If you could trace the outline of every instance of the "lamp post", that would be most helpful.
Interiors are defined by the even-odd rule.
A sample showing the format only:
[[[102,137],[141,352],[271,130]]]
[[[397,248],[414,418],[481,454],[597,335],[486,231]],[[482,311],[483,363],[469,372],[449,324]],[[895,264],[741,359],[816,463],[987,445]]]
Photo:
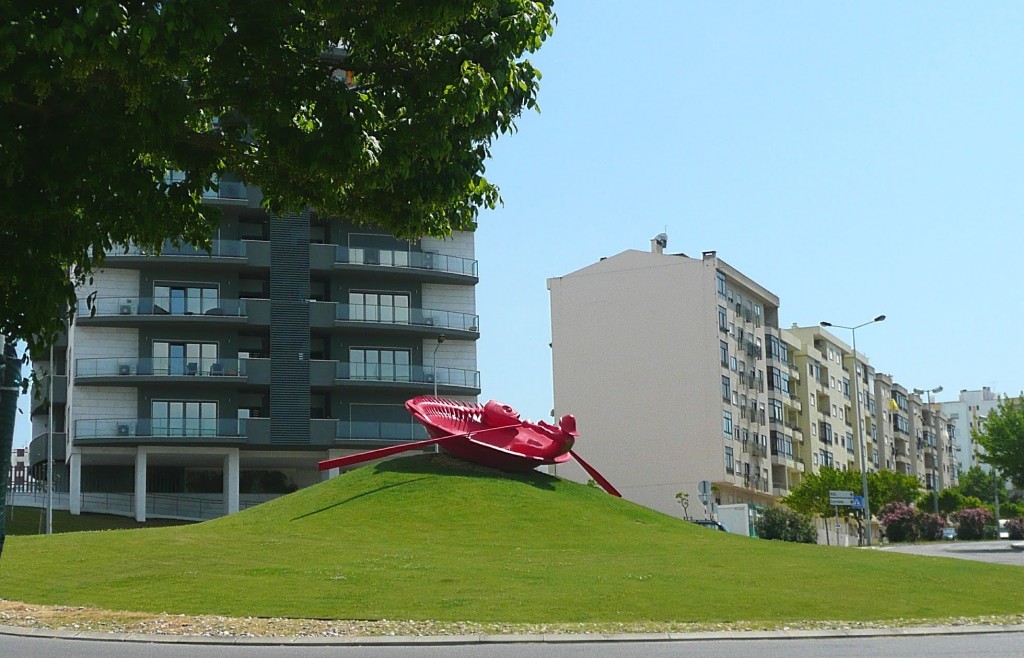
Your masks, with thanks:
[[[439,348],[444,342],[446,338],[446,334],[440,334],[437,338],[437,344],[433,351],[432,367],[433,385],[433,391],[434,397],[438,397],[438,378],[436,366],[436,362],[437,352]]]
[[[932,484],[934,511],[937,516],[939,514],[938,495],[938,473],[939,471],[937,463],[938,459],[938,450],[937,446],[928,446],[933,448],[933,463],[934,477]],[[917,388],[912,389],[914,393],[919,396],[923,394],[927,394],[927,407],[931,412],[932,399],[932,395],[943,390],[943,386],[938,386],[932,389],[925,390]]]
[[[856,341],[856,329],[885,320],[886,315],[880,315],[871,320],[855,326],[849,326],[839,325],[824,321],[820,322],[821,326],[847,329],[851,331],[854,362],[854,378],[857,383],[855,402],[857,417],[857,423],[861,453],[861,467],[862,493],[864,504],[865,534],[866,545],[871,547],[871,517],[868,488],[866,463],[866,443],[863,428],[863,415],[861,409],[859,390],[859,379],[856,373],[857,356]]]

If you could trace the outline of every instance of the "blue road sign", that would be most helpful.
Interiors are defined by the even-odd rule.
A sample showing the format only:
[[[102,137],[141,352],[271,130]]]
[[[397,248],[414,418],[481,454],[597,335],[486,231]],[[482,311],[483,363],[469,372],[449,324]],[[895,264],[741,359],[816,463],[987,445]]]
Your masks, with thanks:
[[[864,509],[864,496],[853,496],[853,503],[848,506],[852,509]]]

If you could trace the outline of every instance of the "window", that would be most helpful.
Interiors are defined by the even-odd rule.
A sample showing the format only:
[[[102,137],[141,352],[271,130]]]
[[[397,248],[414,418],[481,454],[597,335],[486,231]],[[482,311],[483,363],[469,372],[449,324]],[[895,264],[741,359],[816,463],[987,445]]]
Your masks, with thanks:
[[[843,378],[842,383],[842,390],[844,395],[848,400],[850,397],[850,382],[849,378]]]
[[[737,359],[735,356],[731,356],[733,357],[730,357],[730,367],[733,372],[737,371]]]
[[[729,401],[731,398],[731,389],[730,378],[727,376],[722,376],[722,394],[723,400]]]
[[[723,367],[729,367],[729,352],[728,343],[725,341],[720,341],[720,362]]]
[[[158,341],[153,341],[152,375],[179,375],[216,374],[216,367],[218,363],[218,345],[213,343]]]
[[[180,401],[154,400],[151,405],[152,415],[152,436],[173,436],[177,437],[192,436],[217,436],[217,403],[212,401]]]
[[[784,417],[783,406],[781,401],[777,399],[770,399],[771,412],[770,417],[772,422],[783,422]]]
[[[410,352],[406,350],[401,350],[370,348],[352,348],[349,352],[351,375],[352,379],[362,379],[384,381],[410,381],[411,368],[410,363]]]
[[[722,423],[723,427],[723,433],[726,438],[732,438],[733,430],[733,422],[732,415],[731,411],[723,411],[723,419]]]
[[[183,285],[154,285],[154,312],[158,314],[165,313],[176,315],[194,315],[203,314],[218,307],[219,301],[218,287],[201,284]]]
[[[409,295],[402,293],[383,293],[354,291],[349,293],[350,320],[358,321],[408,324],[410,320]]]
[[[726,297],[726,278],[723,272],[717,272],[717,292],[719,297]]]
[[[725,448],[725,460],[726,472],[729,474],[733,474],[735,471],[735,466],[733,449],[730,445]]]
[[[825,422],[820,422],[819,427],[819,436],[821,441],[827,444],[833,444],[833,438],[832,429],[830,424]]]

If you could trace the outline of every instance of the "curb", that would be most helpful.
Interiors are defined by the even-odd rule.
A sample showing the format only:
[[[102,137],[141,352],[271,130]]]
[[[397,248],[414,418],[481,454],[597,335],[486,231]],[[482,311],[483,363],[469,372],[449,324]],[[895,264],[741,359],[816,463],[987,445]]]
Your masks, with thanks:
[[[868,628],[825,630],[735,631],[678,633],[491,635],[325,637],[309,636],[283,637],[211,636],[170,635],[84,631],[0,626],[0,635],[68,640],[196,645],[296,646],[433,646],[484,644],[562,644],[640,642],[686,642],[716,640],[775,640],[966,635],[1005,633],[1024,633],[1024,624],[1016,625],[948,626],[893,628]]]

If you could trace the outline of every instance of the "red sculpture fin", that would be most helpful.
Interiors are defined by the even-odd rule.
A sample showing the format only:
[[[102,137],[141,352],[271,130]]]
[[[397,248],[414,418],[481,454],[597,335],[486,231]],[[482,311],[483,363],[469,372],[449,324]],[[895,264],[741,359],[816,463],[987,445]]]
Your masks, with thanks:
[[[317,468],[321,471],[351,466],[357,464],[387,457],[404,452],[447,442],[453,440],[468,437],[474,434],[479,434],[521,426],[520,422],[509,425],[480,429],[469,432],[455,434],[387,447],[341,457],[320,461]]]
[[[617,497],[622,497],[621,493],[617,491],[611,483],[605,478],[593,467],[588,463],[574,451],[570,450],[569,452],[591,477],[608,493]]]

